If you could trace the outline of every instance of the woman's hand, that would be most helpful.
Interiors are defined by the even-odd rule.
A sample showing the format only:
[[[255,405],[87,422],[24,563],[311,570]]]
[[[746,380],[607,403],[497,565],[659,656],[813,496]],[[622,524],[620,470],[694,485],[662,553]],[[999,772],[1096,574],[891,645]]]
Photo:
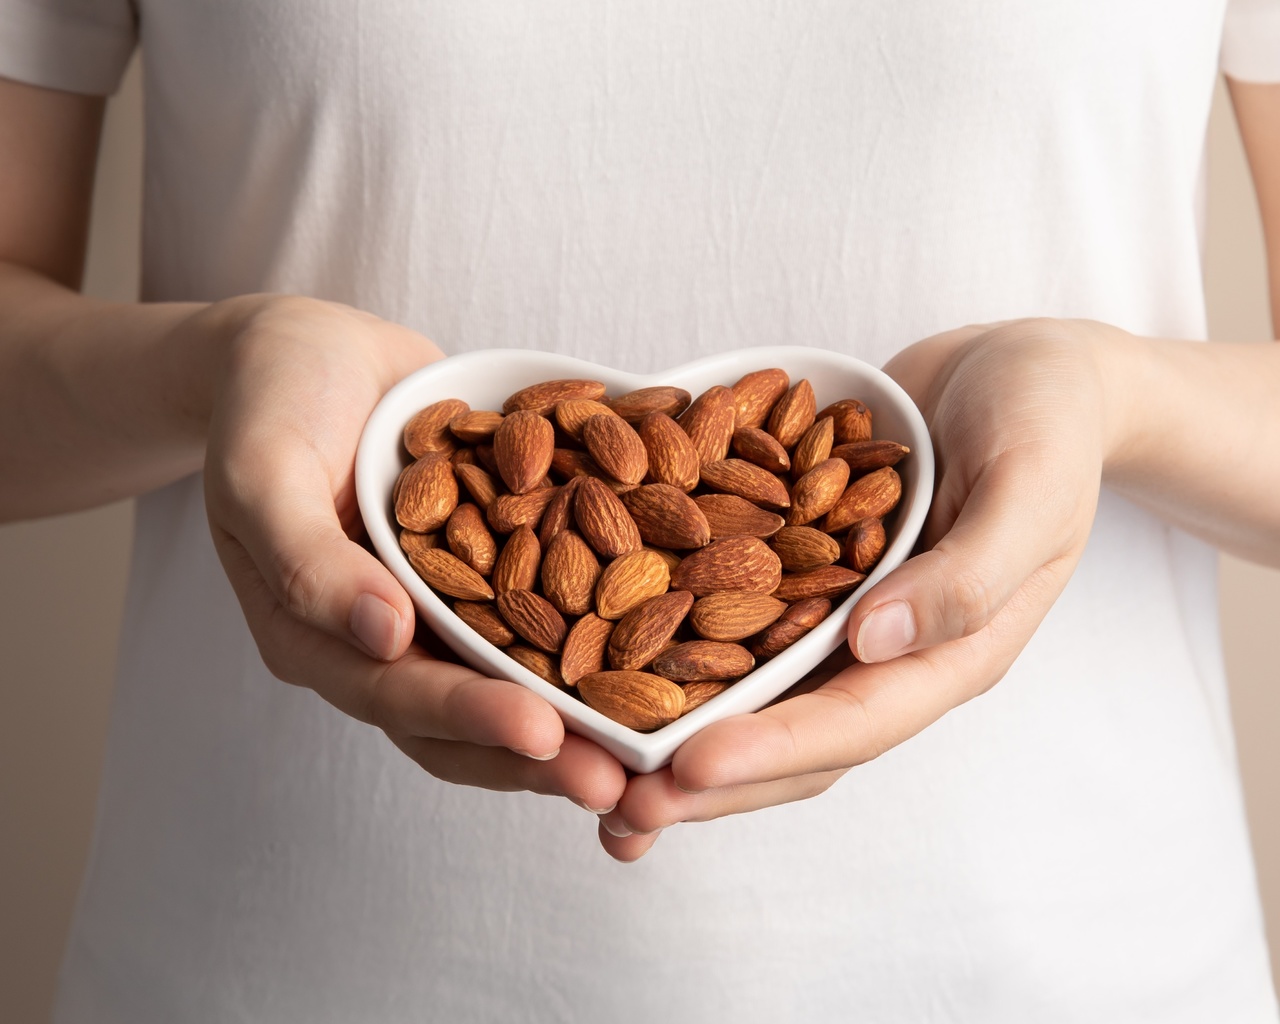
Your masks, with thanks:
[[[341,711],[384,730],[396,745],[433,775],[452,782],[494,789],[560,794],[596,811],[614,806],[626,780],[623,768],[597,745],[566,733],[553,707],[516,683],[488,678],[452,661],[438,660],[413,640],[415,617],[410,599],[387,569],[356,540],[362,532],[354,491],[354,456],[363,425],[377,401],[398,379],[443,355],[429,340],[412,331],[345,306],[298,298],[248,297],[220,302],[196,314],[184,329],[221,333],[226,355],[213,395],[205,469],[206,504],[214,542],[266,664],[279,679],[311,688]]]
[[[956,706],[988,690],[1004,675],[1063,589],[1081,556],[1094,518],[1105,459],[1113,443],[1101,364],[1103,326],[1085,322],[1030,320],[957,330],[922,341],[896,356],[885,368],[915,398],[930,428],[938,460],[938,481],[920,553],[891,573],[858,602],[848,629],[852,654],[827,663],[821,684],[760,711],[716,722],[684,743],[667,769],[632,779],[616,809],[601,818],[600,840],[612,857],[632,861],[648,851],[660,830],[680,821],[701,821],[818,795],[849,770],[916,734]]]

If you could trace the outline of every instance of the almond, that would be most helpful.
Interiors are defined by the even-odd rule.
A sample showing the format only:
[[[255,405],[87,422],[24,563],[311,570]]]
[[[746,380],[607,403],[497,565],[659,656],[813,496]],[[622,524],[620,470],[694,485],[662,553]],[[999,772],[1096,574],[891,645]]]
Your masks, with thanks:
[[[895,465],[911,451],[908,447],[896,442],[884,440],[868,440],[836,445],[831,452],[831,456],[840,458],[848,463],[852,472],[861,473]]]
[[[679,418],[678,423],[689,437],[698,453],[701,465],[724,459],[728,451],[735,426],[736,413],[732,391],[728,387],[714,386],[696,398]]]
[[[491,527],[499,534],[510,534],[521,526],[527,526],[531,529],[537,529],[546,509],[560,491],[557,487],[544,488],[540,487],[523,495],[501,494],[495,498],[486,511],[486,517]]]
[[[828,416],[817,420],[801,438],[795,448],[792,459],[791,472],[793,479],[798,480],[808,472],[824,461],[831,457],[834,434],[834,420]]]
[[[415,459],[429,453],[450,454],[458,447],[449,430],[449,423],[451,419],[469,410],[467,403],[455,398],[448,398],[433,403],[416,413],[406,424],[403,437],[405,447]]]
[[[615,669],[639,669],[650,663],[675,634],[693,604],[693,595],[687,591],[676,590],[651,598],[632,610],[618,622],[609,640],[608,647],[609,664]]]
[[[679,488],[666,484],[657,483],[639,487],[623,496],[622,501],[636,524],[644,543],[672,549],[691,549],[705,546],[711,539],[710,529],[705,516],[695,501]]]
[[[478,464],[482,466],[491,476],[495,477],[499,476],[495,457],[492,444],[481,444],[474,447],[473,451]]]
[[[493,441],[494,455],[500,476],[513,494],[524,494],[537,488],[550,467],[555,446],[554,428],[546,418],[530,411],[516,411],[505,417],[495,434]]]
[[[637,671],[614,671],[593,672],[578,680],[578,690],[588,705],[619,724],[643,732],[653,731],[675,721],[683,712],[685,700],[684,692],[679,685],[656,675]]]
[[[791,449],[815,422],[816,399],[810,381],[803,379],[793,386],[775,405],[768,421],[768,431],[786,448]]]
[[[563,617],[547,599],[529,590],[510,590],[498,593],[497,602],[499,612],[511,628],[530,643],[541,650],[549,652],[559,652],[568,629]]]
[[[447,522],[445,531],[449,549],[462,560],[483,576],[487,576],[493,569],[497,556],[497,544],[486,524],[480,509],[472,503],[462,503],[457,506]]]
[[[477,444],[490,441],[503,419],[503,415],[497,411],[471,410],[453,417],[448,423],[449,430],[457,438],[467,444]]]
[[[694,602],[689,615],[690,625],[699,636],[713,641],[735,641],[745,639],[765,629],[778,619],[787,609],[786,603],[766,594],[738,592],[724,592],[703,597]]]
[[[781,565],[777,554],[760,539],[752,537],[736,537],[713,542],[686,557],[672,575],[671,584],[673,588],[689,591],[698,597],[725,591],[771,593],[777,585],[781,575]]]
[[[458,490],[453,467],[445,455],[429,452],[404,469],[400,475],[395,507],[396,519],[401,526],[418,533],[429,533],[444,525],[458,503]]]
[[[566,435],[576,441],[582,441],[582,428],[588,418],[596,414],[615,415],[610,407],[598,401],[586,399],[570,399],[555,405],[554,414],[556,423]]]
[[[617,620],[645,601],[666,592],[670,581],[670,572],[664,560],[656,552],[643,549],[617,557],[601,574],[595,588],[596,613],[604,619]]]
[[[872,438],[872,421],[870,411],[865,404],[855,399],[843,399],[832,404],[818,413],[818,418],[830,416],[834,419],[834,440],[836,445],[867,441]]]
[[[600,565],[594,553],[583,539],[572,530],[562,530],[551,540],[541,566],[542,592],[561,613],[571,616],[580,616],[591,610],[593,593],[601,573]]]
[[[789,526],[798,526],[811,522],[823,515],[834,506],[844,493],[849,477],[849,467],[843,460],[834,458],[825,460],[798,480],[792,490],[792,506],[786,518]]]
[[[841,545],[836,539],[821,531],[808,526],[784,527],[772,539],[772,547],[778,555],[784,571],[793,572],[804,571],[832,564],[841,556]]]
[[[539,531],[539,539],[544,550],[546,550],[554,538],[561,530],[574,528],[573,512],[573,503],[579,481],[575,476],[565,484],[548,504],[541,520]]]
[[[755,660],[750,651],[738,644],[704,640],[681,643],[664,651],[655,658],[653,665],[654,673],[676,682],[724,681],[740,678],[751,671]]]
[[[456,468],[463,465],[476,465],[477,461],[473,449],[465,447],[455,450],[449,457],[451,464]]]
[[[679,388],[668,386],[653,386],[632,391],[606,402],[611,410],[633,425],[637,425],[647,416],[656,412],[675,418],[690,405],[691,397],[689,392]]]
[[[770,537],[785,525],[785,520],[781,516],[763,509],[735,495],[721,494],[698,495],[694,500],[707,519],[712,541],[738,536]]]
[[[865,579],[864,574],[836,565],[801,572],[783,575],[773,595],[783,601],[791,602],[813,597],[833,597],[850,590]]]
[[[541,549],[538,541],[530,527],[522,525],[513,532],[501,550],[495,564],[492,577],[492,584],[495,591],[501,593],[511,590],[531,590],[538,580]]]
[[[827,514],[822,527],[829,533],[838,533],[852,526],[855,522],[867,518],[882,519],[896,507],[901,497],[901,480],[895,469],[886,467],[870,473],[852,482]]]
[[[580,379],[563,379],[537,383],[514,393],[504,402],[502,412],[509,414],[518,410],[527,410],[543,416],[549,415],[560,402],[575,399],[598,400],[604,396],[606,388],[602,382]]]
[[[515,634],[503,620],[492,603],[459,600],[454,603],[453,610],[458,617],[488,642],[498,647],[505,647],[515,642]]]
[[[826,598],[812,598],[802,600],[790,605],[780,618],[763,632],[752,647],[752,652],[756,658],[763,660],[775,657],[809,632],[832,611],[832,602]]]
[[[551,470],[568,481],[580,476],[604,477],[605,473],[587,452],[569,448],[555,448],[552,455]]]
[[[696,682],[683,685],[685,699],[684,708],[682,714],[686,714],[723,692],[731,684],[719,682]]]
[[[598,465],[611,477],[624,483],[639,485],[648,471],[648,455],[644,444],[634,428],[620,417],[610,412],[590,417],[584,424],[582,430],[582,441]]]
[[[824,620],[832,611],[833,605],[830,599],[825,597],[815,597],[802,599],[790,604],[781,617],[784,621],[793,622],[811,629]]]
[[[580,678],[590,673],[602,671],[604,667],[606,647],[615,624],[592,613],[587,613],[575,622],[566,636],[560,659],[560,670],[566,686],[575,686]]]
[[[845,559],[849,566],[861,573],[869,573],[882,556],[886,543],[886,535],[881,520],[874,518],[866,518],[855,523],[847,536],[844,549]]]
[[[786,393],[790,385],[789,375],[779,368],[770,368],[746,374],[732,386],[735,408],[735,422],[737,427],[749,427],[758,428],[764,425],[777,401]]]
[[[583,477],[574,500],[573,514],[579,530],[590,545],[602,557],[613,558],[642,548],[642,540],[638,529],[622,502],[604,482],[592,477]]]
[[[667,566],[670,573],[674,571],[681,561],[681,557],[670,550],[658,547],[646,546],[645,550],[652,551],[660,556]]]
[[[564,687],[565,683],[554,659],[542,651],[521,645],[513,645],[505,648],[504,653],[521,665],[553,686]]]
[[[699,482],[700,453],[689,436],[669,415],[661,411],[650,413],[639,423],[638,432],[646,448],[650,477],[654,482],[668,484],[686,492],[691,491]]]
[[[414,551],[434,549],[441,546],[442,540],[440,533],[424,534],[402,529],[399,534],[399,546],[407,557]]]
[[[416,550],[407,553],[408,560],[416,572],[432,588],[448,596],[473,601],[493,600],[494,592],[482,576],[447,550],[442,548]]]
[[[454,469],[456,477],[460,480],[477,505],[486,512],[497,496],[498,488],[492,476],[479,465],[464,463],[455,463]]]
[[[787,508],[792,503],[786,487],[780,478],[759,466],[741,459],[725,459],[704,464],[701,469],[701,482],[717,491],[736,495],[756,504],[779,508]]]
[[[733,451],[743,459],[774,473],[785,472],[791,468],[791,461],[786,450],[772,435],[760,428],[748,427],[740,427],[734,430],[732,445]]]

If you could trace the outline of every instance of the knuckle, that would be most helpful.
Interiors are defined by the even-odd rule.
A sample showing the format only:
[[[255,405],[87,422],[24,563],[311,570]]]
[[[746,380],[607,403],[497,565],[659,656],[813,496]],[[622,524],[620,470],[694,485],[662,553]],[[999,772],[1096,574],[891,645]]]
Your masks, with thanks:
[[[297,619],[308,621],[315,616],[324,599],[327,576],[320,564],[304,560],[297,560],[281,564],[277,573],[279,598],[284,608]]]
[[[984,627],[998,610],[998,603],[992,583],[985,574],[971,567],[965,567],[954,572],[948,577],[941,603],[943,629],[948,636],[954,637],[971,635]]]

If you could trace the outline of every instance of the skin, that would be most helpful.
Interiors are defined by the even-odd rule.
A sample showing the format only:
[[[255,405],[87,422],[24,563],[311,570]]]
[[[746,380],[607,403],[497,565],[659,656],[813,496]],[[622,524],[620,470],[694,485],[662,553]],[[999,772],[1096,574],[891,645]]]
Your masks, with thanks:
[[[925,412],[938,450],[941,480],[925,536],[931,549],[904,564],[863,599],[850,625],[850,650],[794,696],[760,712],[716,723],[687,742],[664,771],[632,778],[599,746],[566,732],[552,708],[523,688],[441,659],[430,636],[415,636],[412,604],[387,571],[358,542],[351,467],[360,427],[378,399],[396,380],[443,355],[416,332],[341,305],[288,296],[243,296],[212,304],[112,304],[78,296],[102,101],[0,80],[0,269],[0,517],[11,520],[75,510],[143,492],[203,469],[211,534],[267,667],[282,681],[309,687],[344,712],[379,729],[428,772],[456,784],[561,795],[601,815],[599,838],[609,855],[626,862],[646,854],[663,828],[816,796],[849,770],[911,736],[1000,679],[1061,591],[1083,552],[1102,482],[1226,550],[1280,565],[1280,467],[1266,455],[1280,449],[1280,347],[1156,341],[1090,322],[1036,320],[967,327],[917,343],[887,365]],[[1280,308],[1280,86],[1231,85],[1258,190],[1271,257],[1273,307]]]

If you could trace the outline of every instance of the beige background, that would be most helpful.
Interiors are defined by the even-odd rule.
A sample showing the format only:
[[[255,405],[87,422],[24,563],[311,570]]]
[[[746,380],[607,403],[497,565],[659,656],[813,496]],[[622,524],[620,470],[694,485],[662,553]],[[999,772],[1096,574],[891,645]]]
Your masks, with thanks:
[[[131,515],[130,505],[122,504],[91,512],[0,528],[0,680],[6,708],[0,728],[0,1020],[14,1023],[46,1020],[61,951],[87,849],[111,692],[117,630],[121,614]],[[1277,667],[1277,622],[1280,617],[1280,573],[1227,559],[1222,570],[1224,625],[1241,760],[1277,973],[1280,977],[1280,743],[1280,671]],[[1262,245],[1252,195],[1230,112],[1220,91],[1211,128],[1209,230],[1206,277],[1210,295],[1212,336],[1223,339],[1269,338]],[[135,67],[109,111],[95,211],[87,290],[99,296],[128,299],[135,294],[141,156],[140,83]]]

